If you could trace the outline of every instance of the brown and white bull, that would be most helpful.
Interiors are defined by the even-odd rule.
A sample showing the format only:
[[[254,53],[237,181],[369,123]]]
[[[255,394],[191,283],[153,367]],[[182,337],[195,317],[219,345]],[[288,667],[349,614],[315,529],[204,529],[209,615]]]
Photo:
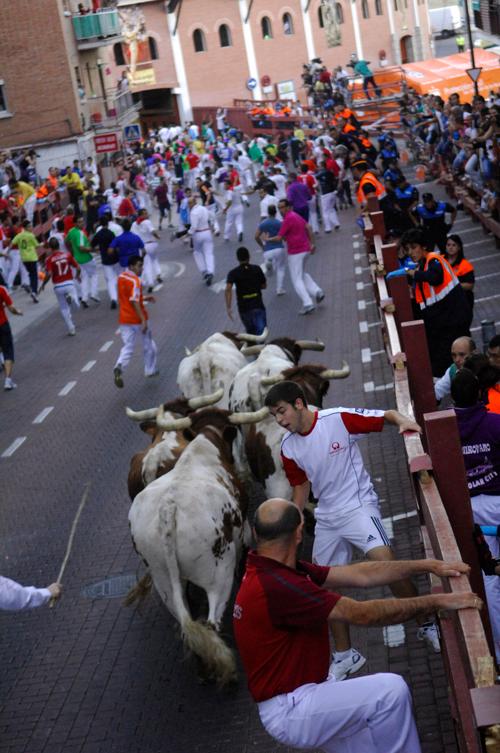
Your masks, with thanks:
[[[185,431],[190,441],[172,470],[147,486],[135,499],[130,508],[129,519],[135,548],[145,562],[157,591],[170,612],[179,623],[185,645],[201,660],[207,674],[222,686],[236,678],[235,656],[219,635],[223,615],[231,593],[234,576],[242,548],[247,505],[246,494],[233,469],[232,445],[238,425],[260,421],[267,413],[267,409],[254,413],[235,414],[216,408],[206,408],[188,417],[174,421],[165,421],[160,413],[156,418],[158,427],[166,431]],[[191,615],[186,598],[186,586],[189,581],[206,591],[208,602],[208,615],[205,622],[195,621]]]
[[[241,368],[235,376],[229,390],[229,410],[237,411],[259,410],[263,405],[265,396],[269,388],[263,384],[262,378],[279,375],[285,370],[298,364],[304,350],[323,351],[325,347],[323,342],[310,340],[296,340],[289,338],[278,338],[265,345],[254,345],[245,348],[243,352],[247,355],[253,355],[259,353],[257,359]]]
[[[268,416],[257,426],[244,427],[245,442],[244,447],[246,458],[253,476],[258,481],[263,485],[268,497],[280,497],[286,499],[291,499],[291,489],[283,468],[281,460],[281,443],[286,430],[279,426],[272,416]],[[323,405],[323,400],[328,391],[330,380],[349,377],[350,370],[347,363],[343,361],[342,368],[338,370],[326,368],[318,364],[304,364],[287,369],[277,375],[262,378],[263,388],[267,391],[274,384],[283,380],[293,381],[300,385],[304,393],[307,403],[321,409]]]
[[[204,394],[211,393],[221,387],[224,391],[223,396],[220,402],[221,408],[228,408],[229,402],[229,388],[237,372],[247,364],[247,359],[242,351],[245,343],[263,343],[268,335],[267,329],[259,336],[244,334],[234,334],[229,332],[215,333],[208,338],[192,352],[187,351],[187,355],[181,361],[178,368],[177,383],[183,395],[187,398],[199,397]]]
[[[151,409],[136,411],[126,407],[126,413],[129,418],[140,423],[140,427],[143,432],[151,437],[151,444],[145,449],[135,454],[130,461],[128,480],[128,490],[131,501],[150,483],[160,476],[169,472],[175,464],[189,441],[182,431],[166,431],[158,427],[156,420],[160,408],[156,407]],[[172,420],[180,417],[184,417],[203,407],[217,403],[223,395],[223,390],[219,389],[212,394],[190,399],[178,398],[163,405],[163,420]]]

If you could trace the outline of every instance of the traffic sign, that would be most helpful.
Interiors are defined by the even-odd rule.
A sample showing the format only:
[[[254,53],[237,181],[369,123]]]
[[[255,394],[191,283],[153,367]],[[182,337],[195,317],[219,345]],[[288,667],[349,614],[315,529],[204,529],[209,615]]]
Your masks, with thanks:
[[[254,90],[257,86],[257,80],[254,78],[249,78],[248,80],[247,78],[246,86],[250,91]]]
[[[467,75],[469,76],[471,80],[475,83],[477,82],[481,74],[482,70],[482,68],[478,67],[474,68],[471,68],[466,70]]]
[[[123,132],[124,140],[128,142],[133,142],[141,140],[141,132],[139,124],[131,124],[123,128]]]
[[[95,149],[96,153],[111,153],[115,152],[119,150],[118,137],[116,133],[106,133],[104,134],[100,134],[94,137],[94,141]]]

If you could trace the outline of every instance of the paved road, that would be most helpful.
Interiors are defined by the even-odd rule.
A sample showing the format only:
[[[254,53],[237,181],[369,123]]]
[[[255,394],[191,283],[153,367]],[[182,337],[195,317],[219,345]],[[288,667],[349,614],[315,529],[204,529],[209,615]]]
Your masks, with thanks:
[[[151,598],[139,612],[123,607],[120,598],[90,598],[89,587],[101,594],[124,585],[115,578],[142,572],[128,536],[126,479],[129,457],[146,443],[138,428],[125,418],[124,407],[144,408],[176,395],[175,375],[185,345],[193,346],[214,331],[228,327],[222,296],[201,284],[190,254],[182,244],[172,246],[164,233],[162,256],[169,277],[151,310],[153,330],[159,346],[161,376],[155,380],[144,380],[139,357],[125,373],[125,390],[113,386],[112,369],[119,347],[116,318],[105,302],[77,315],[78,337],[68,338],[58,312],[50,306],[17,335],[16,392],[0,394],[0,456],[22,442],[8,457],[0,457],[0,541],[1,573],[26,583],[45,584],[56,578],[72,520],[87,484],[91,493],[80,523],[64,581],[64,598],[54,610],[43,609],[20,615],[0,615],[0,753],[161,753],[222,753],[283,751],[261,728],[243,681],[234,692],[224,694],[198,684],[190,659],[185,659],[175,625],[156,597]],[[310,269],[328,293],[318,312],[308,317],[298,317],[299,303],[288,282],[288,295],[278,299],[271,290],[266,296],[271,333],[323,338],[328,347],[324,354],[311,353],[311,360],[335,366],[345,357],[351,363],[352,377],[332,384],[325,405],[393,406],[389,369],[386,364],[362,246],[351,211],[342,213],[343,227],[337,235],[321,237]],[[424,753],[455,752],[442,663],[416,640],[414,624],[395,630],[356,631],[355,644],[370,657],[366,671],[400,671],[412,685]],[[367,458],[399,556],[421,556],[419,530],[400,440],[390,429],[365,444]],[[456,230],[462,233],[478,270],[478,318],[500,318],[497,276],[500,251],[461,215]],[[236,243],[217,242],[217,281],[232,264]],[[256,222],[255,205],[249,216]],[[24,308],[36,307],[25,299]],[[254,504],[262,497],[256,489]]]

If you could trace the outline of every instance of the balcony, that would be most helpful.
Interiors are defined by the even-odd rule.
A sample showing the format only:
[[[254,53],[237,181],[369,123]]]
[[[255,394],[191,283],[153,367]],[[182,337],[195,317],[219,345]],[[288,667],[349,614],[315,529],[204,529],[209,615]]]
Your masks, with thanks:
[[[112,9],[81,15],[73,15],[72,21],[76,40],[79,49],[89,49],[114,43],[121,38],[121,30],[118,13],[116,9]]]
[[[125,91],[121,93],[117,92],[107,92],[106,97],[100,96],[90,97],[80,101],[80,108],[82,120],[82,125],[84,130],[94,129],[95,130],[107,130],[121,128],[137,121],[137,113],[141,106],[140,101],[135,102],[131,91]]]

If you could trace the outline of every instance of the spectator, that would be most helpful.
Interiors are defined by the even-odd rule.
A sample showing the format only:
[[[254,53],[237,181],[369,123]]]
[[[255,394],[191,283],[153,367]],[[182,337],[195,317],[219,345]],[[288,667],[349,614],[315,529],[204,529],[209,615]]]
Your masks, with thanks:
[[[461,337],[452,342],[451,351],[452,364],[448,367],[443,375],[434,384],[435,395],[437,401],[441,401],[445,397],[451,393],[451,384],[455,376],[464,365],[466,359],[470,357],[476,348],[474,341],[469,337]]]
[[[469,328],[473,320],[475,275],[473,265],[465,258],[462,239],[458,234],[453,234],[447,237],[446,245],[445,258],[448,260],[464,291],[466,300],[469,306],[470,314],[468,322]]]

